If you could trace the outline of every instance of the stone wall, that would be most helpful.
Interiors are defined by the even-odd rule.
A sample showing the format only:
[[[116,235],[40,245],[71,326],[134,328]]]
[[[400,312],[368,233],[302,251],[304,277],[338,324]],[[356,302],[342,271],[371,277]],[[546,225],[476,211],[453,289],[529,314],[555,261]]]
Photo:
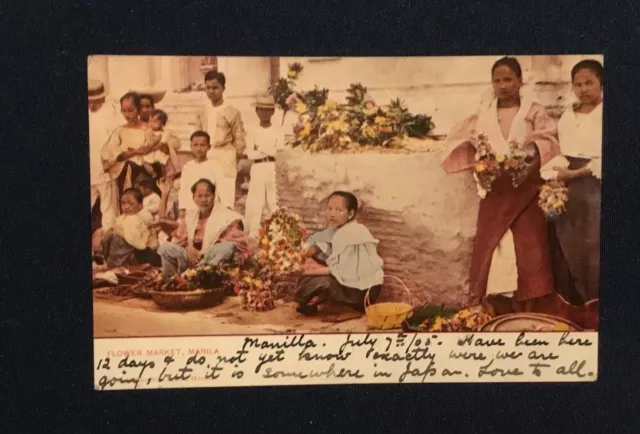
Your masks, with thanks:
[[[441,169],[439,153],[406,154],[385,154],[371,153],[342,155],[328,154],[308,154],[293,150],[285,150],[279,155],[277,164],[278,200],[280,205],[300,214],[306,226],[313,232],[325,227],[324,213],[326,201],[332,191],[342,189],[355,193],[362,204],[357,220],[366,225],[380,242],[379,252],[385,262],[385,273],[402,279],[410,289],[416,305],[431,299],[446,303],[465,304],[468,296],[468,275],[479,202],[470,173],[447,174]],[[393,280],[387,280],[385,297],[402,301],[402,290]]]

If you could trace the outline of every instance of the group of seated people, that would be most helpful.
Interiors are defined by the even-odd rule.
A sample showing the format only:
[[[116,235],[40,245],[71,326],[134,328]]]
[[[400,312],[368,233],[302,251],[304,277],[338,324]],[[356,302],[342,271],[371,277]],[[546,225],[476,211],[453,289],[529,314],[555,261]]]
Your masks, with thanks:
[[[123,191],[120,200],[122,212],[116,219],[113,228],[106,233],[102,242],[102,251],[108,267],[147,264],[162,268],[163,279],[167,279],[196,265],[217,265],[223,260],[250,256],[258,247],[258,239],[245,234],[243,217],[232,209],[222,206],[216,194],[216,187],[209,179],[200,179],[191,186],[192,197],[197,207],[176,216],[168,205],[172,184],[163,178],[156,185],[161,193],[159,197],[152,187],[154,181],[150,176],[140,175],[133,188]],[[384,278],[383,262],[377,252],[378,242],[367,228],[355,220],[359,200],[352,193],[337,191],[329,196],[327,214],[328,228],[309,237],[308,259],[302,271],[302,278],[296,294],[298,312],[308,316],[317,314],[319,305],[332,301],[349,306],[358,311],[364,312],[364,298],[367,291],[372,302],[377,298]]]

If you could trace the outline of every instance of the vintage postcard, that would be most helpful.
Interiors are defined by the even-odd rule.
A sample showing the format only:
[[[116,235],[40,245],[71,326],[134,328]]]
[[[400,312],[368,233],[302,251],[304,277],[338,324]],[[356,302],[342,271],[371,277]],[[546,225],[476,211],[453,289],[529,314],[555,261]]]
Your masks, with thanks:
[[[88,59],[88,145],[90,149],[94,348],[94,382],[96,390],[287,385],[449,382],[580,382],[597,380],[600,261],[600,215],[604,56],[602,54],[432,57],[256,57],[91,55]]]

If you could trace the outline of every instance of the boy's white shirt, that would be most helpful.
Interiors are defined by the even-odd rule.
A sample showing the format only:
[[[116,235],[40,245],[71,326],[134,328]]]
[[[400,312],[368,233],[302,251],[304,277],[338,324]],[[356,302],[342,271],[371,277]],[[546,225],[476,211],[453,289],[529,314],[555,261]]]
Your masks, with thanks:
[[[246,154],[249,159],[256,160],[270,156],[275,157],[278,150],[283,148],[285,140],[284,131],[280,126],[272,124],[269,128],[265,128],[259,125],[247,132],[246,149]]]

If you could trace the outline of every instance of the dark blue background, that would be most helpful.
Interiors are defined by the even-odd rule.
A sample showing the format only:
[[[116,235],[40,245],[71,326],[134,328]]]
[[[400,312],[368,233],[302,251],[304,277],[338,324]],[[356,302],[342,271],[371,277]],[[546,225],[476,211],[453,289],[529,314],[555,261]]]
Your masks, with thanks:
[[[0,20],[0,147],[0,309],[0,431],[13,433],[28,427],[34,432],[232,432],[424,432],[639,433],[638,361],[639,323],[639,235],[638,71],[640,27],[633,1],[592,2],[588,1],[498,2],[492,7],[470,2],[408,2],[304,1],[297,7],[233,1],[211,2],[200,1],[179,2],[160,8],[161,2],[109,2],[108,8],[91,1],[86,7],[60,2],[47,8],[29,4],[3,4]],[[606,70],[603,195],[601,336],[599,378],[596,384],[410,385],[180,390],[96,393],[92,389],[92,346],[89,191],[86,103],[86,55],[91,54],[168,54],[364,56],[508,54],[576,54],[604,52]]]

